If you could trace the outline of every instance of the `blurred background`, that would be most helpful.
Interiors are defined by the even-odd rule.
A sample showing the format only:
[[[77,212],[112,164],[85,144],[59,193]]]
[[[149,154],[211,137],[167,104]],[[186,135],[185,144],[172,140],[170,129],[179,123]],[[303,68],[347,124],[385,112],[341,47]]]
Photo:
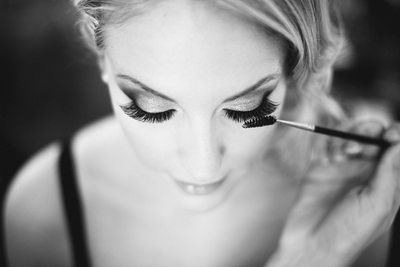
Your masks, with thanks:
[[[50,142],[72,133],[84,125],[111,112],[106,87],[100,80],[95,60],[81,42],[76,21],[77,17],[68,0],[0,0],[0,58],[1,66],[0,115],[0,187],[2,193],[17,170],[31,155]],[[400,119],[400,0],[353,0],[341,2],[341,9],[349,42],[347,46],[347,56],[339,63],[334,82],[335,94],[345,101],[356,99],[371,101],[376,105],[387,108],[394,117]]]

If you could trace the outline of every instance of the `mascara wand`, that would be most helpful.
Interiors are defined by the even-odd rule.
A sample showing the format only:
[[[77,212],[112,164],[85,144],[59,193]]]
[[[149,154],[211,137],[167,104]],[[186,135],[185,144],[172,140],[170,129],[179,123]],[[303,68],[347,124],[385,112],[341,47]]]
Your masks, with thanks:
[[[347,132],[322,127],[309,124],[295,122],[277,119],[275,116],[266,116],[262,118],[255,118],[247,121],[243,124],[242,128],[250,128],[266,126],[271,125],[278,123],[303,130],[335,137],[351,140],[366,144],[375,145],[385,149],[392,145],[391,143],[385,140],[366,136]]]

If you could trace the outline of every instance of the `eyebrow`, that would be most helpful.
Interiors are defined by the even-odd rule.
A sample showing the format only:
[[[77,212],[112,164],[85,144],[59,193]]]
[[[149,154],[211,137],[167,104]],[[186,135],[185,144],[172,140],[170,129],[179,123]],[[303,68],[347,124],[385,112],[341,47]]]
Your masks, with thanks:
[[[281,75],[279,72],[277,72],[267,75],[268,76],[262,78],[252,85],[248,87],[242,91],[224,100],[223,103],[229,102],[240,98],[256,90],[262,86],[260,85],[262,85],[270,81],[277,79],[279,79]],[[151,94],[155,95],[171,102],[177,103],[175,100],[156,90],[155,90],[143,83],[138,80],[137,79],[125,74],[118,74],[117,77],[121,79],[127,80],[134,84],[138,86],[145,91]]]
[[[157,91],[153,89],[136,79],[128,75],[124,74],[118,74],[117,77],[122,79],[127,80],[134,84],[135,84],[145,91],[149,93],[157,96],[172,102],[176,103],[176,101],[160,92]]]
[[[250,86],[244,90],[230,97],[223,101],[223,103],[230,102],[238,99],[256,90],[266,83],[276,79],[278,80],[280,78],[281,74],[278,72],[271,74],[263,78],[262,78],[254,84]]]

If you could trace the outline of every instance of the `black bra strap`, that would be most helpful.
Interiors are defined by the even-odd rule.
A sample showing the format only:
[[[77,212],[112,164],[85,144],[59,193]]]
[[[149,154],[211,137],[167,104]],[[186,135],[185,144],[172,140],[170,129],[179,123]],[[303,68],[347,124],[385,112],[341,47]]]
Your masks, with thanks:
[[[77,183],[76,175],[71,147],[71,138],[67,138],[62,141],[62,148],[59,161],[59,174],[62,196],[71,244],[71,249],[75,267],[90,267],[91,265],[90,256],[88,252],[88,248],[85,230],[85,225],[82,204]]]

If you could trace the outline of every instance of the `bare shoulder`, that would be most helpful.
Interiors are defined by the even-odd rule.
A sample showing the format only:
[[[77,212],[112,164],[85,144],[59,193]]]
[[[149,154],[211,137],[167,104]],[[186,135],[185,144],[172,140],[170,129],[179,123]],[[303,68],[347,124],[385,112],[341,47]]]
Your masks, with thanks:
[[[71,258],[63,205],[61,200],[58,169],[58,160],[61,150],[61,143],[55,142],[43,148],[26,162],[14,178],[6,196],[5,209],[5,222],[7,255],[11,266],[21,267],[38,266],[71,266]],[[115,135],[115,124],[111,118],[106,118],[88,125],[75,134],[73,145],[73,155],[77,168],[78,175],[80,180],[97,180],[90,177],[99,176],[99,168],[92,167],[102,165],[98,162],[109,160],[101,155],[108,155],[115,145],[106,140],[112,140],[109,135]],[[80,181],[81,185],[86,185],[87,181]]]
[[[57,180],[57,161],[60,151],[60,145],[57,143],[52,143],[44,148],[31,158],[20,170],[14,178],[6,197],[5,210],[6,245],[9,262],[13,266],[34,266],[33,263],[44,266],[51,262],[56,263],[50,257],[55,259],[68,253],[65,240],[63,216],[59,196]],[[56,245],[53,240],[59,240]]]

